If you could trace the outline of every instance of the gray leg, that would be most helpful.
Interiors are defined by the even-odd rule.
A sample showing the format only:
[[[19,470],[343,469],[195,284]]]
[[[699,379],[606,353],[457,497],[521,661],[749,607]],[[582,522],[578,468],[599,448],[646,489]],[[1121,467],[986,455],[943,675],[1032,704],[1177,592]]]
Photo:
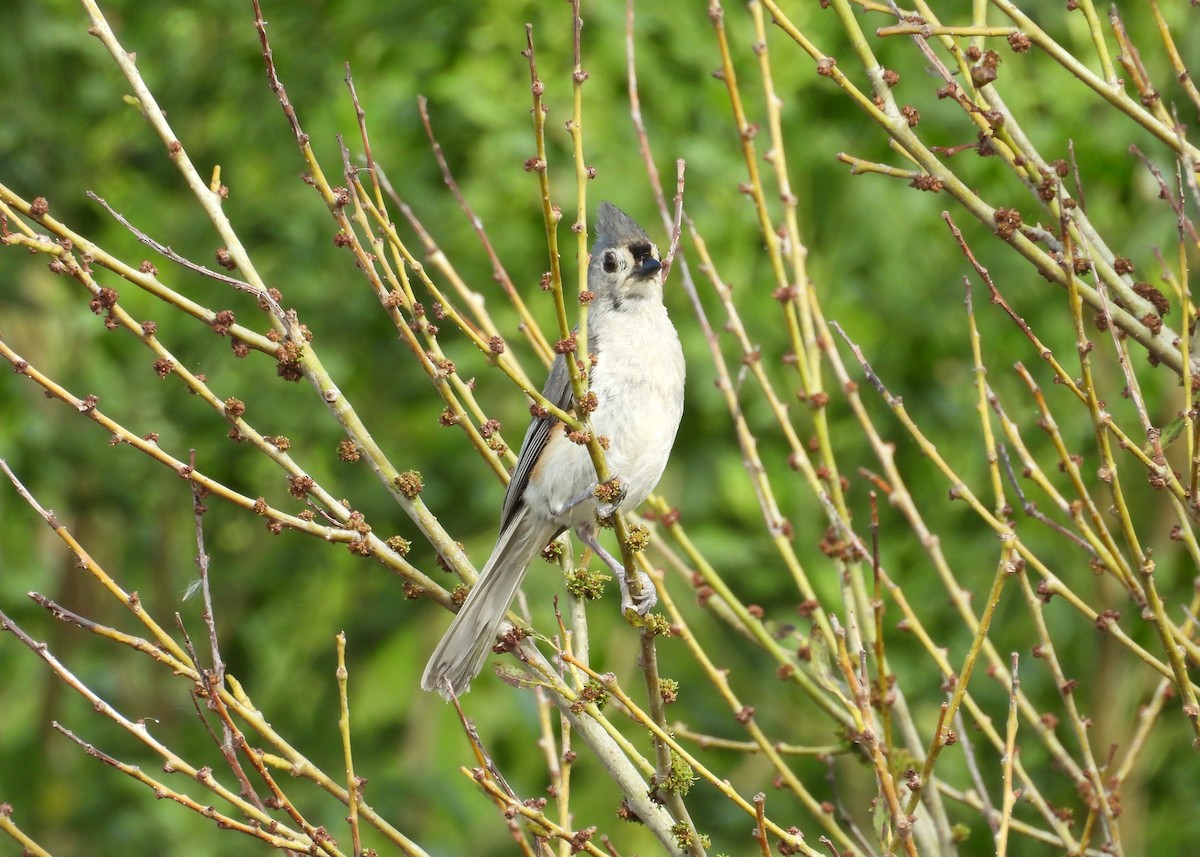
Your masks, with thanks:
[[[609,484],[615,483],[616,489],[615,495],[610,502],[602,502],[598,504],[596,515],[599,519],[603,520],[609,518],[614,515],[626,495],[628,486],[619,476],[614,474],[611,479]],[[595,491],[598,486],[594,486],[592,491]]]
[[[561,507],[551,510],[552,515],[556,518],[561,518],[585,502],[589,500],[595,499],[595,491],[598,483],[593,482],[589,487],[564,503]]]
[[[592,482],[586,489],[570,499],[559,508],[552,510],[552,514],[557,518],[560,518],[587,501],[596,499],[597,482]],[[604,519],[613,515],[624,498],[627,488],[623,480],[618,476],[614,476],[613,481],[617,482],[618,490],[617,495],[613,502],[598,503],[596,513],[599,518]]]
[[[598,541],[595,524],[587,524],[577,528],[576,533],[582,542],[605,562],[618,580],[621,592],[621,605],[622,613],[632,608],[640,615],[646,615],[657,602],[657,593],[651,579],[644,573],[637,570],[641,590],[636,601],[629,589],[624,564],[601,546]]]

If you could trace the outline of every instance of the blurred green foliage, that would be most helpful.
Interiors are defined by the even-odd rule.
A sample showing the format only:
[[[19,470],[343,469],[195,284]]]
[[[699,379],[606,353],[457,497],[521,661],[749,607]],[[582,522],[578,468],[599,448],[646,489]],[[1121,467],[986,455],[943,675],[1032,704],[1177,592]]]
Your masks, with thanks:
[[[564,123],[570,112],[571,29],[568,4],[488,0],[431,4],[400,0],[336,2],[264,2],[279,73],[328,173],[339,172],[338,134],[356,156],[361,147],[343,77],[349,61],[380,165],[466,279],[481,292],[533,376],[539,376],[470,227],[444,187],[418,117],[416,95],[427,95],[433,125],[455,175],[518,286],[547,325],[553,310],[536,285],[547,264],[535,179],[521,167],[532,151],[523,22],[532,21],[550,110],[551,176],[563,210],[573,210],[574,175]],[[111,0],[102,5],[202,174],[218,163],[231,193],[225,207],[261,272],[312,329],[325,363],[397,466],[424,473],[427,503],[475,558],[490,549],[502,487],[453,430],[438,426],[440,406],[334,236],[267,81],[248,3]],[[355,743],[371,802],[436,855],[511,853],[500,818],[456,768],[472,764],[450,708],[416,690],[419,671],[447,616],[428,602],[405,602],[398,580],[338,547],[317,548],[299,534],[265,537],[260,520],[212,500],[204,523],[226,660],[271,722],[328,771],[340,770],[333,634],[347,631]],[[963,303],[965,263],[939,215],[950,201],[881,177],[851,177],[835,153],[892,161],[882,135],[774,31],[771,49],[794,54],[776,68],[809,262],[827,316],[839,320],[969,483],[985,485]],[[53,216],[135,263],[150,253],[83,194],[91,189],[160,242],[209,265],[219,240],[135,108],[121,100],[128,88],[75,4],[64,0],[5,0],[6,47],[0,55],[0,180],[27,197],[46,196]],[[115,756],[157,769],[158,762],[51,676],[26,648],[0,637],[0,800],[13,802],[23,827],[58,854],[260,854],[263,849],[145,791],[50,730],[53,718]],[[198,600],[180,600],[196,569],[189,485],[127,447],[112,447],[97,428],[10,372],[0,372],[0,455],[128,590],[137,590],[159,617],[178,611],[198,646],[203,637]],[[0,335],[27,360],[138,432],[159,432],[162,446],[240,491],[287,505],[283,476],[251,449],[230,444],[223,421],[169,378],[159,381],[144,348],[88,312],[86,294],[35,258],[0,252]],[[704,3],[638,4],[637,49],[643,113],[663,176],[687,159],[686,207],[739,297],[772,288],[753,210],[737,187],[744,173]],[[180,684],[164,683],[148,662],[54,621],[24,597],[33,589],[105,624],[128,622],[10,488],[0,484],[0,606],[127,716],[144,719],[188,759],[220,763]],[[694,539],[747,600],[792,623],[796,597],[767,539],[690,306],[678,291],[668,298],[691,360],[686,421],[661,492],[680,509]],[[225,341],[127,285],[109,281],[136,316],[157,321],[163,340],[219,394],[251,401],[250,421],[263,433],[287,435],[308,471],[374,523],[413,539],[415,563],[437,575],[432,553],[366,468],[336,462],[339,427],[306,385],[283,384],[262,356],[234,360]],[[1093,218],[1145,272],[1156,270],[1151,248],[1173,243],[1173,218],[1126,148],[1161,151],[1140,131],[1111,135],[1100,99],[1054,97],[1066,73],[1035,56],[1005,64],[1010,100],[1047,156],[1064,157],[1072,140]],[[588,162],[598,168],[588,205],[610,198],[661,235],[625,102],[624,4],[584,4],[585,132]],[[1166,757],[1188,737],[1172,718],[1139,794],[1128,794],[1130,853],[1181,853],[1200,833],[1193,802],[1196,760]],[[530,699],[484,674],[466,707],[518,793],[537,797],[545,787]],[[994,537],[945,499],[946,485],[869,394],[869,407],[890,427],[919,508],[929,509],[947,554],[965,567],[977,556],[980,596],[993,575]],[[922,550],[897,517],[883,510],[884,560],[957,659],[969,638],[952,618]],[[983,228],[952,212],[1017,311],[1033,323],[1065,302]],[[831,605],[838,589],[817,546],[826,528],[821,508],[804,486],[780,476],[775,483],[802,557]],[[442,337],[464,377],[476,376],[480,398],[514,443],[523,429],[524,403],[461,336]],[[1038,357],[975,285],[975,305],[998,391],[1017,392],[1009,365]],[[764,727],[796,743],[836,740],[798,693],[775,705],[750,693]],[[1085,690],[1099,730],[1130,719],[1148,687],[1098,670]],[[895,60],[916,104],[946,146],[972,141],[960,117],[940,110],[924,72],[897,43]],[[866,520],[869,485],[849,465],[872,466],[862,433],[835,395],[830,411],[854,510]],[[577,824],[608,823],[620,796],[598,767],[583,755],[575,772]],[[604,602],[594,610],[597,667],[632,676],[637,644]],[[156,259],[172,286],[261,329],[251,299]],[[695,788],[688,803],[726,849],[749,823],[707,788]],[[965,154],[974,181],[992,201],[1038,215],[992,161]],[[902,686],[932,691],[939,680],[910,639],[898,634],[890,652]],[[788,348],[771,300],[737,299],[765,355]],[[1016,604],[1001,611],[994,637],[999,649],[1028,651],[1032,638]],[[721,662],[738,678],[775,668],[728,632]],[[753,36],[739,6],[726,14],[744,76],[754,82]],[[808,2],[792,14],[849,59],[830,14]],[[1058,604],[1049,608],[1103,665],[1107,640]],[[769,776],[761,759],[705,756],[744,783]],[[1142,379],[1163,423],[1178,405],[1163,371]],[[546,614],[559,582],[536,568],[527,585],[536,614]],[[688,710],[691,728],[726,735],[727,711]],[[765,463],[783,473],[788,450],[768,429],[758,440]],[[693,679],[685,652],[663,645],[663,674]],[[1179,598],[1196,570],[1166,563],[1159,570]],[[314,819],[340,831],[340,810],[310,793]],[[1074,348],[1069,327],[1037,330],[1064,357]],[[1022,677],[1031,693],[1054,697],[1048,678],[1031,667]],[[1194,15],[1176,38],[1189,52],[1200,49]],[[750,424],[770,427],[761,400],[746,397]],[[990,854],[991,842],[978,829],[962,853]],[[825,768],[811,761],[797,770],[817,791]],[[1064,426],[1071,444],[1087,446],[1090,424]],[[1046,541],[1039,549],[1078,568],[1077,556]],[[784,390],[796,387],[780,360],[768,368]],[[1003,712],[1004,694],[983,682],[979,694]],[[1061,30],[1055,36],[1084,51],[1086,32]],[[721,306],[702,289],[702,301],[719,329]],[[1103,378],[1118,412],[1121,378]],[[930,724],[941,696],[920,695]],[[562,229],[563,256],[572,271],[574,244]],[[804,817],[781,797],[777,818]],[[752,115],[762,99],[745,86]]]

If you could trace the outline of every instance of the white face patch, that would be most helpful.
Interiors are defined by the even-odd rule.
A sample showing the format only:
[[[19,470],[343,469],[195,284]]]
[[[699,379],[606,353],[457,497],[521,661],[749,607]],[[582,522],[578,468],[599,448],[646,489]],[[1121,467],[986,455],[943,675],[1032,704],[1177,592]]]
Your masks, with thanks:
[[[662,278],[660,257],[658,248],[643,231],[617,210],[603,207],[598,240],[590,263],[593,287],[601,304],[617,311],[625,311],[627,302],[640,303],[645,299],[661,297]]]

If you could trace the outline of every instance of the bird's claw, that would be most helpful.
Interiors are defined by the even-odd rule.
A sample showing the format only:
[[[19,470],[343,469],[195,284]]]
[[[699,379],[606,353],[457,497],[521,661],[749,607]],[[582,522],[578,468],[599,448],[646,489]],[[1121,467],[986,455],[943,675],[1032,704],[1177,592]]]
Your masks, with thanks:
[[[658,598],[656,589],[649,575],[641,571],[637,571],[639,590],[636,596],[631,592],[625,573],[618,574],[618,579],[621,591],[621,605],[622,613],[627,614],[631,609],[639,616],[645,616],[657,604]]]
[[[622,560],[611,554],[600,545],[597,539],[597,532],[594,523],[578,527],[576,531],[580,538],[607,566],[616,578],[620,587],[622,613],[627,616],[631,610],[638,616],[644,616],[656,605],[658,598],[656,589],[651,578],[643,572],[635,570],[638,583],[638,592],[636,596],[632,593],[628,584],[627,572]]]
[[[616,512],[627,493],[628,487],[624,480],[615,475],[606,482],[598,484],[593,491],[598,502],[596,513],[597,518],[603,520],[611,518]]]

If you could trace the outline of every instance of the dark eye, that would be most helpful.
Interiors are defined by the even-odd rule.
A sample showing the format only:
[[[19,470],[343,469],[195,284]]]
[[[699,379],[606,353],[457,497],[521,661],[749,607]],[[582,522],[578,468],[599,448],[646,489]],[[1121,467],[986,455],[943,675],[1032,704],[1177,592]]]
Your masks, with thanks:
[[[617,270],[617,261],[615,253],[609,251],[604,254],[602,265],[605,272],[612,273]]]

